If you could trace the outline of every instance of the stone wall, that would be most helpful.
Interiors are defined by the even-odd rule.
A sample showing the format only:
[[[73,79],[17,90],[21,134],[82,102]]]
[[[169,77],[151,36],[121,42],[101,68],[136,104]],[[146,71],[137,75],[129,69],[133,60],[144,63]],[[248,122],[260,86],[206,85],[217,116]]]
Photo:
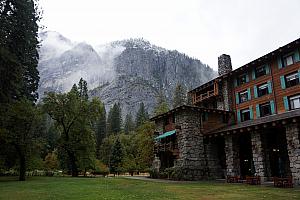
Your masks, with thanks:
[[[286,126],[286,133],[287,147],[290,164],[290,168],[294,181],[295,184],[300,184],[300,152],[299,133],[300,129],[298,124],[291,124]]]
[[[226,175],[229,176],[236,176],[240,175],[240,165],[239,152],[239,148],[236,136],[228,135],[226,135],[225,138],[225,145],[226,163]]]
[[[207,178],[207,170],[205,167],[205,161],[203,140],[203,136],[201,132],[201,125],[200,127],[201,116],[198,111],[186,110],[181,110],[176,115],[175,122],[177,126],[176,133],[178,143],[179,153],[179,159],[175,163],[175,167],[179,168],[182,174],[182,179],[187,180],[199,180]],[[179,129],[178,124],[180,127]]]

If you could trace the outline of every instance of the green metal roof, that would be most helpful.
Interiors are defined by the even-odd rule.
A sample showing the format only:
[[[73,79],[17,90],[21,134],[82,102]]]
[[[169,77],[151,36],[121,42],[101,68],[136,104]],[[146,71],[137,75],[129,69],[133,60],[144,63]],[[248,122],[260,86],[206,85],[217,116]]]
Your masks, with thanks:
[[[156,137],[155,140],[158,140],[172,135],[176,133],[176,130],[171,130],[173,131],[169,131],[164,133],[163,134]]]

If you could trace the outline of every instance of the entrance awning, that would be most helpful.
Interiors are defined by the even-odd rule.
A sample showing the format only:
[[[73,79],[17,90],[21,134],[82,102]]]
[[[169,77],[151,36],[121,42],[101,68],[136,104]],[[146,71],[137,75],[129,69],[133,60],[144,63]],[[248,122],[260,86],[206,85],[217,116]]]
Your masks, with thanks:
[[[174,130],[166,132],[161,135],[160,135],[154,139],[157,140],[158,140],[172,135],[176,133],[176,130]]]

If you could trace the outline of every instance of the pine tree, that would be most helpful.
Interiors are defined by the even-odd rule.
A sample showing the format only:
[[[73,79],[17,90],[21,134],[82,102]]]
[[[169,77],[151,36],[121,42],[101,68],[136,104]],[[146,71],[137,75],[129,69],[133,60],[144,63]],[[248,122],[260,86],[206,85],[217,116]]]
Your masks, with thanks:
[[[111,134],[116,134],[120,132],[121,130],[122,120],[120,104],[119,103],[115,103],[112,108],[111,108],[109,112],[107,121],[108,133]]]
[[[96,155],[97,159],[100,159],[100,147],[104,138],[105,138],[107,134],[106,119],[106,112],[104,103],[102,103],[100,112],[98,120],[97,119],[95,134],[96,132]]]
[[[18,96],[13,96],[13,98],[24,97],[34,102],[38,97],[37,91],[39,79],[39,74],[37,68],[39,55],[38,54],[38,27],[37,23],[40,18],[40,14],[37,8],[36,0],[0,0],[0,22],[1,26],[0,33],[0,48],[1,60],[0,71],[6,73],[1,73],[1,79],[1,87],[6,88],[6,84],[10,87],[15,86],[12,93]],[[9,80],[11,77],[13,81],[17,81],[13,85],[11,81],[6,82],[2,80],[3,79]]]
[[[133,123],[133,118],[131,114],[132,113],[130,113],[126,115],[125,119],[124,128],[124,132],[127,134],[134,130],[135,126],[134,121]]]
[[[161,89],[157,97],[157,102],[156,106],[154,110],[154,114],[157,115],[164,113],[168,111],[169,111],[169,107],[166,101],[165,95],[164,94],[162,90]]]
[[[136,115],[136,127],[138,127],[144,123],[149,120],[149,115],[145,108],[144,104],[142,101],[139,105],[139,108]]]
[[[123,154],[122,146],[120,141],[119,138],[115,141],[115,142],[113,147],[111,156],[110,161],[110,172],[114,174],[119,174],[122,170],[122,166]]]
[[[184,86],[180,84],[177,84],[174,92],[173,99],[173,108],[180,107],[178,106],[185,105],[187,101],[186,93],[186,90]]]

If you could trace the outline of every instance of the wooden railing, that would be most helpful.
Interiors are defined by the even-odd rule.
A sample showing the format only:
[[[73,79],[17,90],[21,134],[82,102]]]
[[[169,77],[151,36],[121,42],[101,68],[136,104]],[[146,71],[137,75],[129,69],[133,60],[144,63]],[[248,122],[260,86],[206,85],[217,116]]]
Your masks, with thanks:
[[[208,91],[205,93],[201,94],[195,98],[194,103],[203,101],[204,100],[213,96],[215,96],[215,94],[214,90],[210,90],[212,91]]]
[[[218,82],[214,82],[213,89],[206,92],[200,94],[200,95],[196,93],[193,94],[193,104],[200,102],[214,96],[220,95],[219,94]]]

